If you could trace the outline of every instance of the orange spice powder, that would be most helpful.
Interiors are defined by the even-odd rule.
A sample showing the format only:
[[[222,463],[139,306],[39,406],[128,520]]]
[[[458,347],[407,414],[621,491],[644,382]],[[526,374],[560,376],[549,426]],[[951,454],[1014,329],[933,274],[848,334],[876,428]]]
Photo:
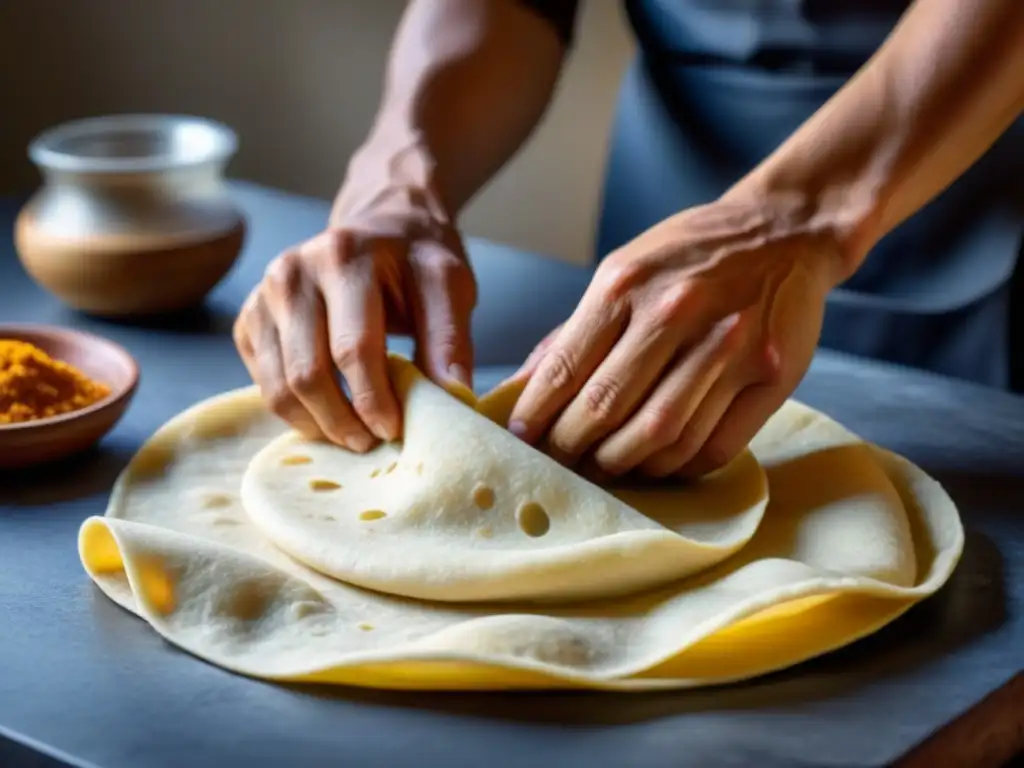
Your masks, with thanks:
[[[0,339],[0,425],[25,422],[52,417],[82,409],[106,397],[110,392],[109,387],[91,379],[69,364],[55,360],[34,345],[21,341]]]

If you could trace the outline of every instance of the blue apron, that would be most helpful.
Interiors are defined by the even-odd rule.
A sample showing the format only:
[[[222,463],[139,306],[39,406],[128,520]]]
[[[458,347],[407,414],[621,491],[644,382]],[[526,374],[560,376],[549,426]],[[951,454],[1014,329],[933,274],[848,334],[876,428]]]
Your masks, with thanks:
[[[885,39],[908,3],[877,0],[629,0],[627,7],[640,49],[622,84],[607,169],[597,246],[604,255],[677,210],[714,200],[771,152],[842,85]],[[956,183],[877,244],[855,276],[831,292],[820,345],[854,354],[925,369],[995,387],[1024,390],[1023,282],[1020,256],[1024,239],[1024,121],[1019,121]]]

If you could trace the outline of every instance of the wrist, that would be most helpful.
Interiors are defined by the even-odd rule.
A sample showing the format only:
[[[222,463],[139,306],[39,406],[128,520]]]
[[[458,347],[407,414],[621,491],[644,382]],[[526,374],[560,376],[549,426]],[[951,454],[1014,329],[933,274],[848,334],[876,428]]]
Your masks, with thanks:
[[[803,180],[796,174],[788,173],[786,168],[767,167],[757,169],[726,192],[721,198],[722,202],[756,205],[764,211],[763,215],[773,221],[780,232],[819,242],[819,247],[814,249],[825,264],[832,286],[841,283],[857,271],[867,254],[880,237],[875,231],[880,207],[877,194],[871,186],[843,181],[824,183]]]
[[[350,159],[343,182],[332,207],[330,222],[334,225],[358,216],[371,209],[385,208],[389,213],[401,214],[404,209],[419,216],[426,215],[439,223],[454,225],[456,212],[446,199],[439,183],[435,158],[419,133],[410,127],[395,125],[383,120],[383,127],[378,126],[363,145],[356,150]]]

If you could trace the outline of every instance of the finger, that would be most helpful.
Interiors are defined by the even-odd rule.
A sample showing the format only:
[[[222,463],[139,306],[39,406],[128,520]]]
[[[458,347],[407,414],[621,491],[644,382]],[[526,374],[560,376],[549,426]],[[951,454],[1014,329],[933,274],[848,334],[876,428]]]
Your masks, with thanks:
[[[472,389],[473,351],[471,331],[471,319],[476,300],[476,288],[472,273],[463,257],[436,243],[417,244],[410,259],[415,287],[413,305],[417,351],[417,359],[430,379],[443,386],[453,382]]]
[[[517,371],[511,376],[506,379],[505,382],[519,381],[528,379],[532,376],[541,360],[546,352],[551,346],[553,342],[564,325],[562,323],[546,335],[531,352],[527,358]]]
[[[279,337],[285,378],[289,388],[310,414],[327,439],[357,452],[370,450],[375,441],[344,398],[336,378],[327,334],[325,305],[316,286],[299,265],[288,265],[286,261],[267,276],[267,304]]]
[[[237,332],[239,339],[238,345],[242,359],[251,377],[260,389],[261,395],[270,410],[306,437],[312,439],[325,437],[316,422],[288,386],[285,375],[281,347],[274,324],[262,302],[254,302],[252,309],[246,312]]]
[[[563,463],[572,464],[591,448],[593,444],[622,426],[656,385],[678,349],[681,339],[679,330],[672,326],[646,321],[635,314],[629,327],[608,355],[557,419],[548,436],[547,445],[552,456]]]
[[[738,345],[735,318],[730,318],[715,326],[701,342],[681,355],[676,363],[668,370],[647,399],[621,429],[608,436],[594,451],[593,462],[605,472],[614,475],[621,475],[631,471],[657,452],[675,444],[700,404],[725,371]]]
[[[606,303],[597,291],[588,291],[578,307],[543,355],[517,403],[509,421],[509,429],[523,440],[533,443],[546,433],[559,413],[573,398],[615,345],[629,320],[626,312],[612,304]]]
[[[700,402],[692,417],[688,420],[676,442],[670,446],[654,453],[640,464],[641,473],[654,477],[666,477],[676,473],[699,453],[740,391],[742,385],[737,385],[734,377],[725,375],[719,378]]]
[[[377,278],[372,254],[363,254],[353,258],[351,253],[338,253],[327,259],[319,274],[320,286],[326,310],[328,344],[331,358],[348,385],[351,404],[358,418],[374,436],[385,441],[397,440],[401,433],[401,409],[390,379],[387,361],[387,340],[384,301]]]
[[[744,372],[748,385],[740,392],[696,456],[680,469],[680,474],[689,477],[699,477],[719,469],[731,461],[745,448],[764,424],[784,402],[795,385],[794,381],[784,380],[780,354],[777,346],[765,338],[753,344],[753,353],[747,358]]]
[[[737,396],[703,446],[694,458],[681,467],[680,474],[689,477],[700,477],[723,467],[743,451],[765,423],[784,403],[787,397],[787,389],[776,385],[756,384],[748,387]]]

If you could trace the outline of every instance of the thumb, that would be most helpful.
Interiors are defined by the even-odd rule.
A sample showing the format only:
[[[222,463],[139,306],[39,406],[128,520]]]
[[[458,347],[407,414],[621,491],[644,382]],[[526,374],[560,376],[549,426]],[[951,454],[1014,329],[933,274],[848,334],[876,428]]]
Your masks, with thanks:
[[[475,280],[466,260],[437,243],[425,243],[414,246],[410,256],[414,285],[412,300],[415,327],[416,361],[426,375],[442,387],[457,383],[472,390],[473,353],[471,331],[471,317],[476,299]]]

